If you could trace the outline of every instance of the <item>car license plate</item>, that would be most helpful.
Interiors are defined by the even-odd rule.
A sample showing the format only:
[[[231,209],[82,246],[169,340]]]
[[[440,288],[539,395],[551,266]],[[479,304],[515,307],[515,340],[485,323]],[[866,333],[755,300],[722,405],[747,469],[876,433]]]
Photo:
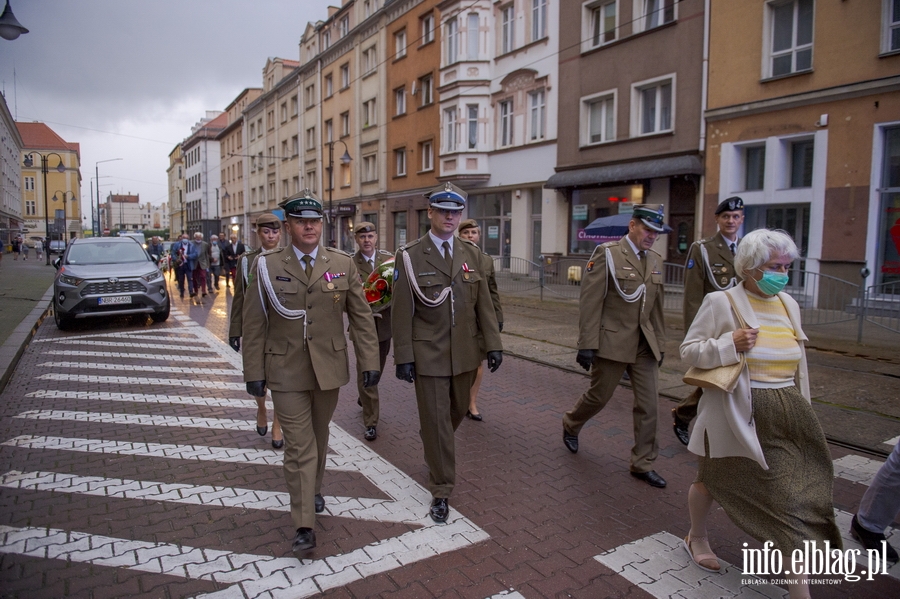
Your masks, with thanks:
[[[131,296],[127,295],[121,296],[106,296],[98,298],[98,304],[101,305],[126,304],[131,304]]]

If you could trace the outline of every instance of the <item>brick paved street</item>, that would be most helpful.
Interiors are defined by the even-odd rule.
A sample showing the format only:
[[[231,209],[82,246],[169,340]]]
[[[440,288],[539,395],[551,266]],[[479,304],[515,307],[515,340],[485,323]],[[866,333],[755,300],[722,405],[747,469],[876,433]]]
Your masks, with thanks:
[[[280,453],[254,431],[255,404],[242,389],[239,356],[223,342],[228,292],[224,290],[201,305],[176,300],[169,322],[152,326],[123,320],[89,322],[62,334],[48,318],[40,327],[0,400],[0,593],[4,597],[437,597],[534,599],[554,597],[781,597],[784,588],[763,583],[742,587],[742,542],[759,547],[717,510],[711,520],[713,548],[731,566],[725,574],[709,574],[692,566],[680,543],[688,528],[687,489],[695,474],[695,460],[669,431],[669,401],[660,401],[660,456],[655,468],[670,484],[660,491],[628,476],[628,454],[632,443],[630,389],[620,388],[605,411],[583,429],[579,454],[571,455],[561,442],[561,417],[587,385],[585,376],[509,356],[496,374],[486,373],[479,403],[485,422],[464,421],[457,434],[458,477],[449,524],[436,526],[427,516],[428,493],[412,385],[395,380],[391,361],[381,384],[382,414],[377,441],[366,443],[354,388],[344,387],[336,414],[325,484],[327,513],[317,521],[319,547],[301,564],[288,551],[293,534],[280,465]],[[843,533],[878,462],[835,446],[835,508]],[[817,578],[841,584],[814,586],[813,597],[900,597],[900,567],[889,574],[852,583],[834,575]]]

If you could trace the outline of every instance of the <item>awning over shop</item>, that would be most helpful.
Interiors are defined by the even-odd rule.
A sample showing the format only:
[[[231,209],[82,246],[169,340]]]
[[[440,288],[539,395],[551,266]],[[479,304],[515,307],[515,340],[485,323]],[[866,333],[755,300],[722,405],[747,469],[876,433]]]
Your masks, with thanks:
[[[573,170],[562,171],[555,174],[549,178],[544,187],[552,189],[598,185],[608,183],[657,178],[688,174],[703,175],[703,166],[699,157],[695,155],[686,155],[635,162]]]

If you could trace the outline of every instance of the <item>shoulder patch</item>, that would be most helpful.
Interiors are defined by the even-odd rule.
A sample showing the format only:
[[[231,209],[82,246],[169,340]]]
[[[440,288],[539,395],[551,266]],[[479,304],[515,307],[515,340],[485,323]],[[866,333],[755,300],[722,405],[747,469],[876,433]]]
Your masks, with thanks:
[[[695,263],[693,259],[690,259],[687,264],[687,269],[692,269]]]

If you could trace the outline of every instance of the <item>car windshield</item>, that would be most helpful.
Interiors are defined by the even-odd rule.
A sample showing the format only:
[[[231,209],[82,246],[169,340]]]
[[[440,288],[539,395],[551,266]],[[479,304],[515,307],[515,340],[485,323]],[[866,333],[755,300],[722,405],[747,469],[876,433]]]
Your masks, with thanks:
[[[133,262],[144,262],[148,261],[147,255],[141,246],[137,243],[109,242],[105,243],[75,244],[70,248],[66,260],[66,264],[117,264]]]

